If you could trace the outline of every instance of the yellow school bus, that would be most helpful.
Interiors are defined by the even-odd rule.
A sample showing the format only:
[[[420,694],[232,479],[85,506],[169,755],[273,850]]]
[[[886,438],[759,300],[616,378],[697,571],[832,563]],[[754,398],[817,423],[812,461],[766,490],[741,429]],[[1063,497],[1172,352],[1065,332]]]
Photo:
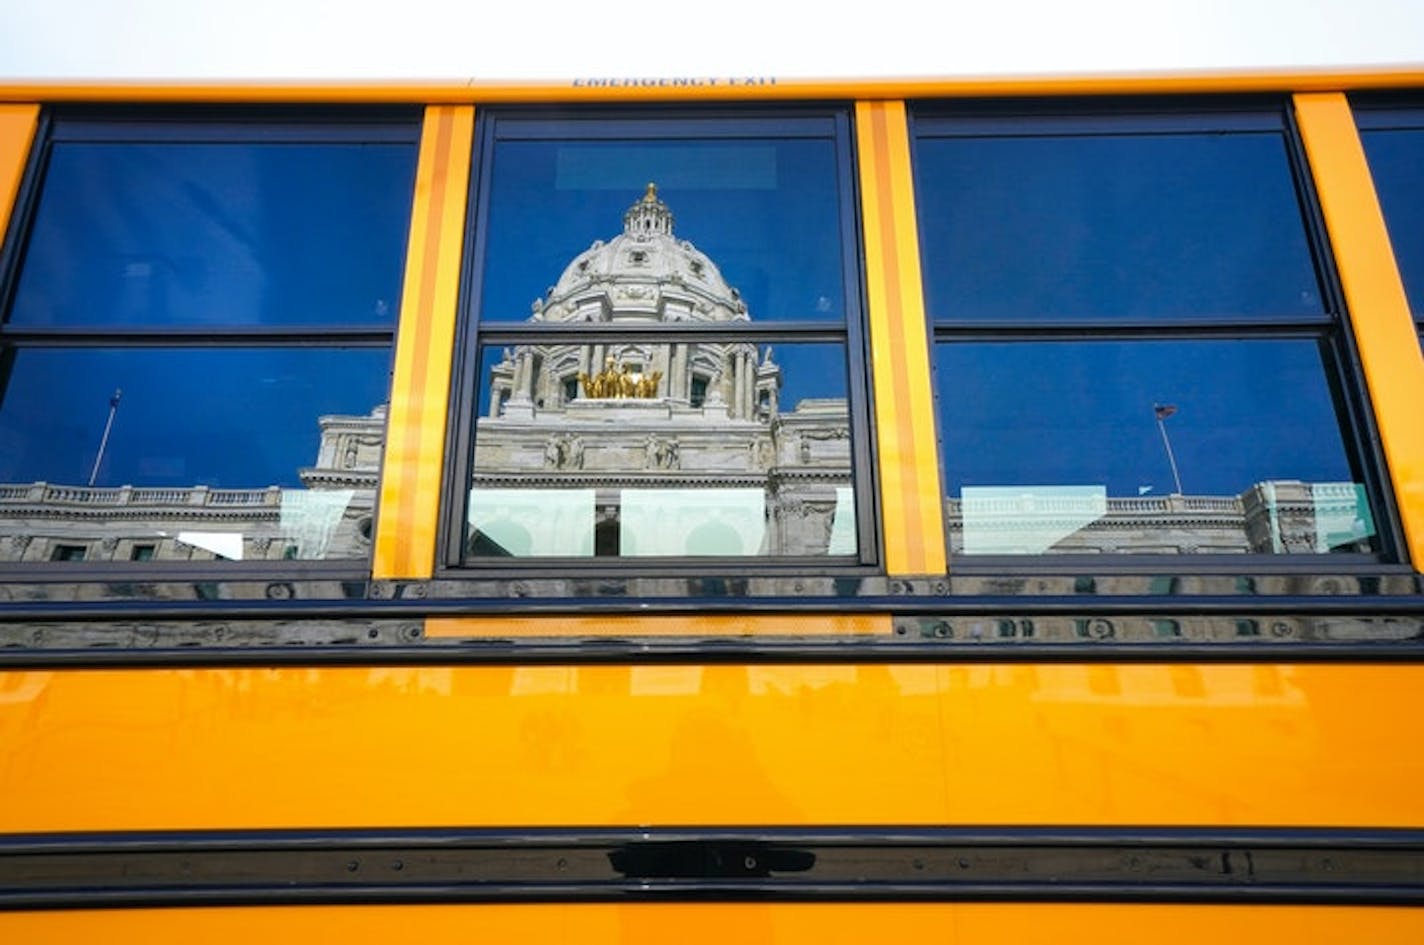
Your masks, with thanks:
[[[305,940],[984,942],[1419,941],[1424,937],[1424,756],[1410,718],[1421,707],[1424,531],[1424,72],[1352,71],[961,80],[786,81],[767,76],[593,77],[548,84],[13,83],[0,90],[0,935],[12,942]]]

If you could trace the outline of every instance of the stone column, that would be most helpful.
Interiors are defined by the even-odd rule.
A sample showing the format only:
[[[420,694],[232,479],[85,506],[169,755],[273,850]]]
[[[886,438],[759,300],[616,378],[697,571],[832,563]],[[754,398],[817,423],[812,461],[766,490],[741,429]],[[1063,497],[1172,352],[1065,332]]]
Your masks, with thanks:
[[[663,394],[669,398],[681,395],[682,382],[681,377],[684,345],[675,343],[669,346],[668,359],[668,364],[663,385]]]
[[[746,417],[744,381],[746,372],[745,367],[745,357],[743,353],[737,351],[732,358],[732,381],[733,387],[732,412],[734,417],[739,419]]]
[[[747,352],[743,352],[742,361],[744,368],[741,379],[743,389],[744,411],[743,418],[751,418],[755,411],[755,380],[756,362],[754,354]]]
[[[527,380],[529,357],[527,350],[521,350],[516,353],[515,366],[512,382],[512,394],[516,396],[525,391]]]

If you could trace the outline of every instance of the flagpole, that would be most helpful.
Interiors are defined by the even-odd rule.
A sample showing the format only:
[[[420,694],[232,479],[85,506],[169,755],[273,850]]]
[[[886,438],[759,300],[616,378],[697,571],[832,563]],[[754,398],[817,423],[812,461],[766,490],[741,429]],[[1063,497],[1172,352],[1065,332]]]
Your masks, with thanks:
[[[111,430],[119,404],[122,393],[121,389],[117,389],[109,402],[110,408],[99,447],[88,482],[89,488],[94,486],[105,453]]]
[[[1184,495],[1176,461],[1165,426],[1165,418],[1167,414],[1162,405],[1154,405],[1154,413],[1169,461],[1173,476],[1177,495]]]

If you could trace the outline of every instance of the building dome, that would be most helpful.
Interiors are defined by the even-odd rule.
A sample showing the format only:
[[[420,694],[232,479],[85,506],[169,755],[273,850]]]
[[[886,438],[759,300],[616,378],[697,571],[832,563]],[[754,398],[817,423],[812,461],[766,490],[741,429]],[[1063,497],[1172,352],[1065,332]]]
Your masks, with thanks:
[[[728,284],[712,260],[688,241],[677,239],[673,231],[674,215],[658,195],[655,184],[649,182],[646,193],[633,203],[624,214],[624,231],[607,242],[598,240],[571,261],[546,298],[535,301],[531,320],[565,322],[623,321],[648,322],[698,321],[703,322],[746,321],[750,317],[738,291]]]

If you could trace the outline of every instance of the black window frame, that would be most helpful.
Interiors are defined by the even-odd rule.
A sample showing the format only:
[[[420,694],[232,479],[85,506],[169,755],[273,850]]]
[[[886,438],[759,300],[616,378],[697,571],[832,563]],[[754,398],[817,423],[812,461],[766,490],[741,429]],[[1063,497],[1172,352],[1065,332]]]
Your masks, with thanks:
[[[1326,385],[1335,404],[1343,450],[1370,503],[1379,547],[1376,552],[1315,554],[1201,554],[1117,553],[967,554],[950,550],[950,520],[944,517],[944,544],[952,573],[986,575],[1008,572],[1034,574],[1229,574],[1410,572],[1407,550],[1345,300],[1293,107],[1286,98],[1274,96],[1153,97],[1126,98],[917,101],[909,109],[911,163],[918,203],[924,184],[915,154],[919,142],[927,138],[993,136],[1037,137],[1076,134],[1101,136],[1182,133],[1220,134],[1240,130],[1281,134],[1307,244],[1321,295],[1322,314],[1316,316],[1247,318],[1185,316],[1036,321],[1030,318],[1009,323],[938,318],[926,299],[926,318],[936,410],[936,450],[943,456],[935,349],[942,343],[957,341],[1013,342],[1250,339],[1313,339],[1320,353]],[[941,502],[949,498],[945,481],[941,481]],[[928,272],[932,261],[922,258],[922,269]]]
[[[12,353],[26,348],[210,350],[255,349],[384,349],[387,353],[387,401],[400,316],[398,304],[385,327],[359,324],[272,326],[12,326],[7,323],[20,280],[26,250],[36,219],[53,146],[60,143],[211,144],[402,144],[411,147],[411,209],[414,205],[415,165],[423,128],[423,108],[410,105],[295,106],[97,105],[53,105],[42,110],[9,223],[0,246],[0,396]],[[221,582],[295,580],[336,581],[342,595],[348,595],[352,581],[370,578],[372,557],[363,558],[236,561],[89,560],[69,565],[29,561],[0,563],[0,581],[71,583],[100,580],[187,582],[195,580]],[[411,213],[407,210],[400,268],[403,279]],[[377,475],[372,518],[378,517],[383,461]]]
[[[542,574],[564,578],[688,577],[711,574],[733,578],[762,575],[850,576],[882,573],[884,556],[879,528],[880,506],[876,473],[869,342],[864,281],[863,245],[853,110],[849,103],[831,103],[724,106],[490,106],[477,111],[455,344],[435,577],[519,580]],[[799,556],[623,556],[479,558],[464,554],[465,521],[474,457],[474,432],[481,386],[481,351],[494,346],[586,340],[590,329],[604,342],[659,342],[691,334],[702,341],[734,340],[778,344],[835,342],[845,353],[857,548],[853,559]],[[485,260],[491,236],[488,223],[495,146],[502,140],[660,140],[831,137],[835,150],[841,273],[845,311],[844,320],[777,321],[765,317],[735,326],[647,327],[588,326],[573,328],[480,318]]]

